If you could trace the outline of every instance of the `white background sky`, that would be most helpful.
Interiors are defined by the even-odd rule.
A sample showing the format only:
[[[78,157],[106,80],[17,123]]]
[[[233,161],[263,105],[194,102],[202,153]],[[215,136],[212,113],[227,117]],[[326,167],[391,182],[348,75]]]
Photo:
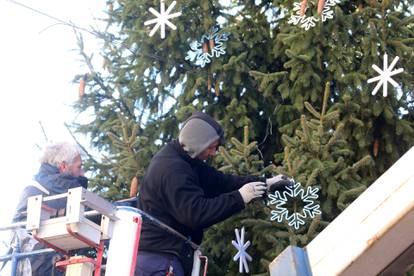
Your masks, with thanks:
[[[36,172],[39,166],[38,159],[41,153],[36,144],[45,145],[45,140],[39,124],[41,120],[49,139],[55,141],[72,140],[64,125],[65,122],[71,124],[76,117],[70,105],[78,99],[78,85],[70,83],[76,74],[87,72],[80,61],[80,57],[76,51],[76,38],[72,29],[68,26],[58,25],[49,27],[57,22],[15,4],[7,0],[0,0],[0,138],[0,226],[9,223],[15,208],[20,192]],[[96,18],[107,17],[103,12],[106,8],[105,0],[17,0],[20,2],[66,21],[71,21],[77,25],[84,27],[94,26],[100,22]],[[92,36],[85,33],[84,37],[86,46],[98,56],[99,52],[99,46]]]

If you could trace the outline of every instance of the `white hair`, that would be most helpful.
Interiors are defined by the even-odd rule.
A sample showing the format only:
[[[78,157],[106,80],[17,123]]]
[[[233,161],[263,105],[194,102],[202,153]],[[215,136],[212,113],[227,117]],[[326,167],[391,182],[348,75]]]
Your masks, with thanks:
[[[77,156],[80,156],[82,153],[81,149],[77,145],[66,142],[57,142],[59,143],[54,143],[47,146],[44,151],[43,155],[40,159],[40,163],[46,163],[54,166],[59,167],[62,162],[64,162],[68,164],[72,164]]]

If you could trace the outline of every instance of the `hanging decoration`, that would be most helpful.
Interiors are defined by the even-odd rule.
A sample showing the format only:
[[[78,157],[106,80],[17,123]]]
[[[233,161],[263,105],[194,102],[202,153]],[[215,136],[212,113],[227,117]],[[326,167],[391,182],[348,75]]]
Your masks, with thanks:
[[[368,79],[367,83],[370,83],[378,81],[378,84],[377,84],[372,92],[372,95],[376,95],[376,94],[382,85],[383,89],[383,97],[387,97],[388,91],[388,82],[390,82],[394,87],[398,87],[398,83],[394,81],[391,77],[404,71],[403,67],[395,70],[393,70],[400,57],[396,56],[391,63],[388,68],[388,55],[385,53],[383,57],[383,70],[381,70],[376,64],[372,65],[372,68],[379,73],[379,76]]]
[[[134,176],[131,181],[130,186],[130,197],[136,197],[138,193],[138,187],[139,183],[138,180],[138,176]]]
[[[221,77],[218,77],[215,82],[214,88],[215,94],[218,98],[220,95],[220,87]]]
[[[333,19],[333,11],[332,7],[334,7],[340,1],[336,0],[319,0],[318,3],[317,12],[320,17],[310,16],[306,16],[306,10],[308,9],[308,5],[307,0],[303,0],[299,3],[294,3],[294,9],[293,7],[294,14],[292,14],[288,22],[289,24],[298,25],[303,29],[308,30],[312,27],[315,27],[317,22],[321,20],[324,22],[329,19]]]
[[[251,245],[250,241],[244,242],[245,234],[245,230],[242,226],[241,233],[239,236],[239,231],[236,227],[235,231],[236,237],[237,242],[233,240],[232,241],[233,246],[239,251],[236,254],[233,258],[234,262],[235,261],[239,260],[239,273],[243,273],[244,270],[247,274],[249,271],[247,260],[251,262],[252,261],[252,257],[246,252],[246,249]]]
[[[269,201],[269,205],[275,204],[275,210],[271,210],[271,216],[270,220],[273,221],[277,220],[279,222],[286,220],[289,226],[293,226],[297,231],[300,226],[305,224],[304,220],[308,217],[313,218],[317,215],[321,215],[320,205],[315,203],[315,201],[318,197],[317,192],[320,190],[317,188],[307,187],[306,191],[299,183],[295,183],[295,185],[291,187],[286,187],[287,190],[282,193],[278,191],[268,195],[271,200]],[[290,213],[286,205],[290,200],[299,200],[303,203],[304,207],[299,212],[297,211]]]
[[[155,24],[155,25],[149,34],[150,37],[152,37],[156,31],[160,28],[161,34],[161,39],[165,39],[165,25],[168,25],[171,29],[175,30],[177,29],[175,25],[169,21],[169,19],[177,17],[181,15],[181,12],[178,12],[171,14],[170,13],[176,4],[176,1],[173,1],[166,11],[165,8],[165,4],[164,0],[161,0],[160,5],[160,12],[158,12],[154,9],[153,8],[149,8],[149,10],[152,14],[156,16],[156,18],[149,20],[145,21],[144,24],[145,26]]]
[[[85,93],[85,89],[86,85],[87,74],[83,75],[79,82],[79,87],[78,92],[79,98],[82,98],[83,97]]]
[[[189,60],[197,66],[204,68],[206,64],[210,63],[214,57],[217,58],[226,53],[225,49],[226,49],[224,42],[228,40],[229,34],[227,33],[218,33],[219,27],[212,27],[208,32],[201,37],[200,41],[195,41],[190,44],[190,49],[187,54],[184,60]]]
[[[379,144],[380,142],[378,138],[376,138],[374,139],[373,148],[373,153],[374,157],[378,157],[379,148]]]

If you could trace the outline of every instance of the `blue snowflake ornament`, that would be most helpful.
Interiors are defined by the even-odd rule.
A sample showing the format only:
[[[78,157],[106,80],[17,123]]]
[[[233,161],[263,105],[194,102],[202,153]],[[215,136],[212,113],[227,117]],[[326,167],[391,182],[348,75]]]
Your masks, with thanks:
[[[200,41],[195,41],[190,43],[190,49],[187,54],[184,60],[189,60],[197,66],[205,67],[206,64],[211,62],[213,57],[217,58],[226,53],[225,51],[226,47],[224,41],[228,41],[229,33],[218,33],[218,27],[212,27],[208,33],[202,36]]]
[[[275,205],[275,210],[272,210],[270,220],[273,221],[281,222],[285,219],[287,221],[289,226],[293,226],[297,231],[300,226],[305,224],[304,218],[305,219],[309,217],[314,219],[316,215],[321,214],[320,205],[315,203],[315,201],[318,197],[317,192],[320,190],[317,188],[307,187],[307,189],[303,188],[300,183],[296,183],[291,187],[286,187],[287,190],[282,193],[278,191],[272,194],[269,194],[268,197],[270,198],[269,205]],[[300,212],[296,212],[290,213],[286,206],[289,200],[290,199],[299,198],[303,202],[304,206]]]

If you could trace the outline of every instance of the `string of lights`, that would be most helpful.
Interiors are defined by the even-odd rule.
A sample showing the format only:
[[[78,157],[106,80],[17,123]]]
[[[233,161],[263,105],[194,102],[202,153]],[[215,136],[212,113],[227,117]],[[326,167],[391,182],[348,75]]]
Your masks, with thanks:
[[[27,9],[40,15],[51,19],[61,24],[68,26],[80,31],[86,32],[95,36],[103,36],[98,32],[86,29],[88,28],[79,26],[71,22],[66,21],[54,16],[27,5],[15,0],[5,0],[14,4],[22,7]],[[123,47],[129,51],[134,55],[141,55],[149,57],[163,62],[167,64],[170,63],[168,60],[149,53],[139,53],[133,50],[127,45],[123,42],[119,42],[111,41],[112,43],[117,44]],[[184,70],[188,73],[195,73],[200,70],[197,68],[192,68],[188,65],[184,63]]]
[[[36,13],[49,18],[60,23],[61,24],[66,25],[81,31],[87,32],[93,35],[96,35],[96,33],[83,27],[77,25],[71,22],[68,22],[66,21],[51,15],[37,9],[29,6],[20,2],[13,0],[6,0],[16,5],[23,7]]]

